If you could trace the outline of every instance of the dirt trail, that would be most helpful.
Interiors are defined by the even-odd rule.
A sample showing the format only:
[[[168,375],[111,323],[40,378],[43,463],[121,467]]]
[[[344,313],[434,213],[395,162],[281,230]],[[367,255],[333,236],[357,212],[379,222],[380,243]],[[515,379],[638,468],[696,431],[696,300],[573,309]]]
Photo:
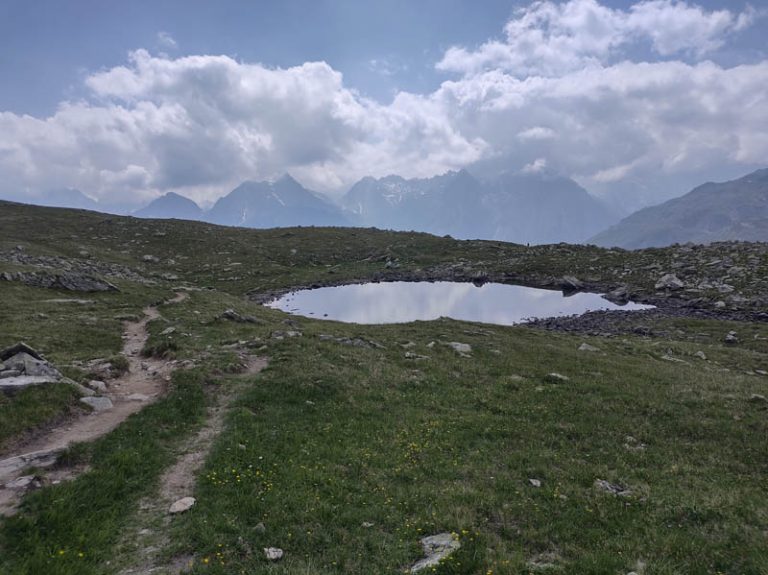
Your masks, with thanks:
[[[141,358],[140,353],[148,337],[147,324],[161,316],[156,307],[150,306],[143,309],[144,317],[140,320],[126,324],[123,336],[123,353],[129,361],[129,368],[126,373],[109,383],[107,392],[100,394],[112,400],[113,408],[102,411],[95,411],[47,430],[44,434],[21,445],[16,449],[16,455],[0,460],[0,514],[9,514],[24,493],[23,489],[2,488],[22,475],[24,469],[31,466],[44,467],[54,463],[58,454],[73,443],[91,441],[113,430],[128,417],[153,401],[163,392],[173,366],[170,362],[155,358]],[[175,297],[164,303],[171,304],[184,301],[189,295],[184,292],[178,292]]]
[[[180,573],[190,567],[193,557],[177,557],[169,564],[162,565],[160,559],[163,550],[168,544],[168,527],[172,518],[168,513],[169,507],[174,501],[193,494],[197,477],[216,438],[222,430],[226,413],[233,399],[243,387],[241,378],[258,373],[268,365],[265,358],[245,357],[245,370],[236,378],[230,378],[208,411],[206,421],[201,429],[178,448],[178,460],[162,475],[158,492],[140,502],[135,528],[127,531],[124,538],[123,548],[119,553],[128,559],[129,566],[120,571],[121,575],[146,575],[158,573],[173,575]]]

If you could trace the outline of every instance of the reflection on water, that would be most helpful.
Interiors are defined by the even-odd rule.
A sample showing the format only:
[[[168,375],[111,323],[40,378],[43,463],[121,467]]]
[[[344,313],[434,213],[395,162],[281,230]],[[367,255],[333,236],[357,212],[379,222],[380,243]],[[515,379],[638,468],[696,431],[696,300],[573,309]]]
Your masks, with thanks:
[[[470,283],[440,282],[389,282],[340,286],[298,291],[286,295],[267,305],[287,312],[301,315],[364,324],[402,323],[417,320],[432,320],[443,316],[457,319],[507,325],[521,323],[528,319],[580,314],[595,310],[639,310],[653,307],[631,303],[621,306],[611,303],[597,294],[579,293],[566,297],[556,291],[500,284],[486,284],[478,288]]]

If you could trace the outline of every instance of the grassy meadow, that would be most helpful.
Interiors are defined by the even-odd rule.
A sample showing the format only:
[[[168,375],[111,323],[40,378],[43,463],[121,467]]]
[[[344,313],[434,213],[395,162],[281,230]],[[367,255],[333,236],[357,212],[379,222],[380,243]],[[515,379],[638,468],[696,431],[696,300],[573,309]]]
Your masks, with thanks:
[[[185,557],[191,574],[402,574],[422,556],[419,538],[441,532],[453,532],[463,547],[432,572],[439,574],[768,574],[768,403],[757,398],[768,394],[768,328],[765,324],[691,319],[655,320],[665,338],[638,336],[595,337],[448,320],[379,326],[364,326],[296,317],[249,302],[245,294],[319,282],[369,277],[382,271],[388,259],[409,270],[459,264],[472,270],[513,269],[518,274],[594,274],[656,256],[663,266],[671,255],[554,246],[533,257],[525,247],[487,242],[463,242],[417,234],[342,229],[238,230],[193,223],[145,221],[80,212],[19,207],[0,205],[0,253],[11,253],[21,243],[26,254],[72,259],[90,258],[136,269],[148,282],[114,279],[121,292],[74,295],[0,281],[0,347],[24,339],[74,379],[88,378],[85,362],[118,354],[123,319],[140,316],[142,307],[168,299],[180,285],[194,289],[183,303],[159,307],[161,318],[152,322],[146,352],[192,362],[175,373],[166,395],[96,442],[71,448],[59,464],[88,466],[76,480],[29,493],[18,515],[0,521],[0,573],[12,575],[129,574],[143,553],[125,542],[126,534],[159,528],[139,512],[139,502],[157,492],[162,474],[178,456],[179,445],[203,425],[207,408],[230,384],[238,353],[267,357],[270,364],[261,374],[244,379],[195,484],[196,505],[163,528],[156,574]],[[75,396],[65,388],[51,393],[28,392],[0,400],[0,447],[78,409]],[[219,317],[228,308],[257,320],[240,324]],[[284,549],[283,560],[271,563],[263,556],[266,546]],[[34,266],[0,260],[0,272]],[[596,485],[599,479],[626,491],[619,496]],[[471,353],[457,354],[449,342],[469,343]],[[730,330],[739,332],[739,345],[722,343]],[[76,297],[91,303],[63,304],[48,301]],[[156,255],[160,263],[144,263],[144,254]],[[360,339],[363,345],[347,345],[343,338]],[[274,337],[289,330],[301,333],[294,337]],[[586,342],[598,351],[578,350]]]

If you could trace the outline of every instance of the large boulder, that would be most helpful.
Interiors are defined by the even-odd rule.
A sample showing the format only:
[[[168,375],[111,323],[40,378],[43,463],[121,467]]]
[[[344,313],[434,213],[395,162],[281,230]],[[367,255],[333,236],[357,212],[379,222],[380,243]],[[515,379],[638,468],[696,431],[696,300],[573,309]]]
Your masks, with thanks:
[[[4,393],[11,393],[30,386],[62,381],[62,374],[44,359],[42,355],[25,343],[21,342],[0,351],[0,391]]]

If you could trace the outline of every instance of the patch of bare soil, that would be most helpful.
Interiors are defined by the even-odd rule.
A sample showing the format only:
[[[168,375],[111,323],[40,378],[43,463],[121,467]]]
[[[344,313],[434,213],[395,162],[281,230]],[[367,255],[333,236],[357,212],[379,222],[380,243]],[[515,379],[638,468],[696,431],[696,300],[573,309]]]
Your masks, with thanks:
[[[245,361],[245,370],[239,374],[240,378],[229,378],[208,411],[206,421],[201,429],[179,447],[177,460],[162,476],[157,493],[141,501],[135,529],[129,530],[124,538],[122,553],[125,557],[130,557],[129,566],[120,571],[120,575],[179,574],[192,566],[193,557],[176,557],[164,565],[161,553],[168,543],[167,528],[173,517],[168,513],[171,504],[184,497],[192,496],[198,475],[216,438],[222,431],[226,413],[232,401],[242,387],[242,377],[259,373],[268,364],[265,358],[247,357]]]
[[[111,401],[113,407],[100,411],[96,410],[48,428],[44,433],[16,447],[13,455],[0,461],[0,514],[11,515],[26,489],[7,487],[24,474],[24,470],[30,467],[41,468],[53,465],[59,453],[74,443],[92,441],[110,432],[131,415],[155,400],[163,393],[175,363],[156,358],[142,358],[140,353],[148,337],[147,324],[161,315],[155,306],[143,309],[144,317],[139,321],[125,323],[122,354],[128,359],[129,367],[127,372],[113,381],[102,395]],[[188,293],[180,292],[165,304],[179,303],[187,299]]]

